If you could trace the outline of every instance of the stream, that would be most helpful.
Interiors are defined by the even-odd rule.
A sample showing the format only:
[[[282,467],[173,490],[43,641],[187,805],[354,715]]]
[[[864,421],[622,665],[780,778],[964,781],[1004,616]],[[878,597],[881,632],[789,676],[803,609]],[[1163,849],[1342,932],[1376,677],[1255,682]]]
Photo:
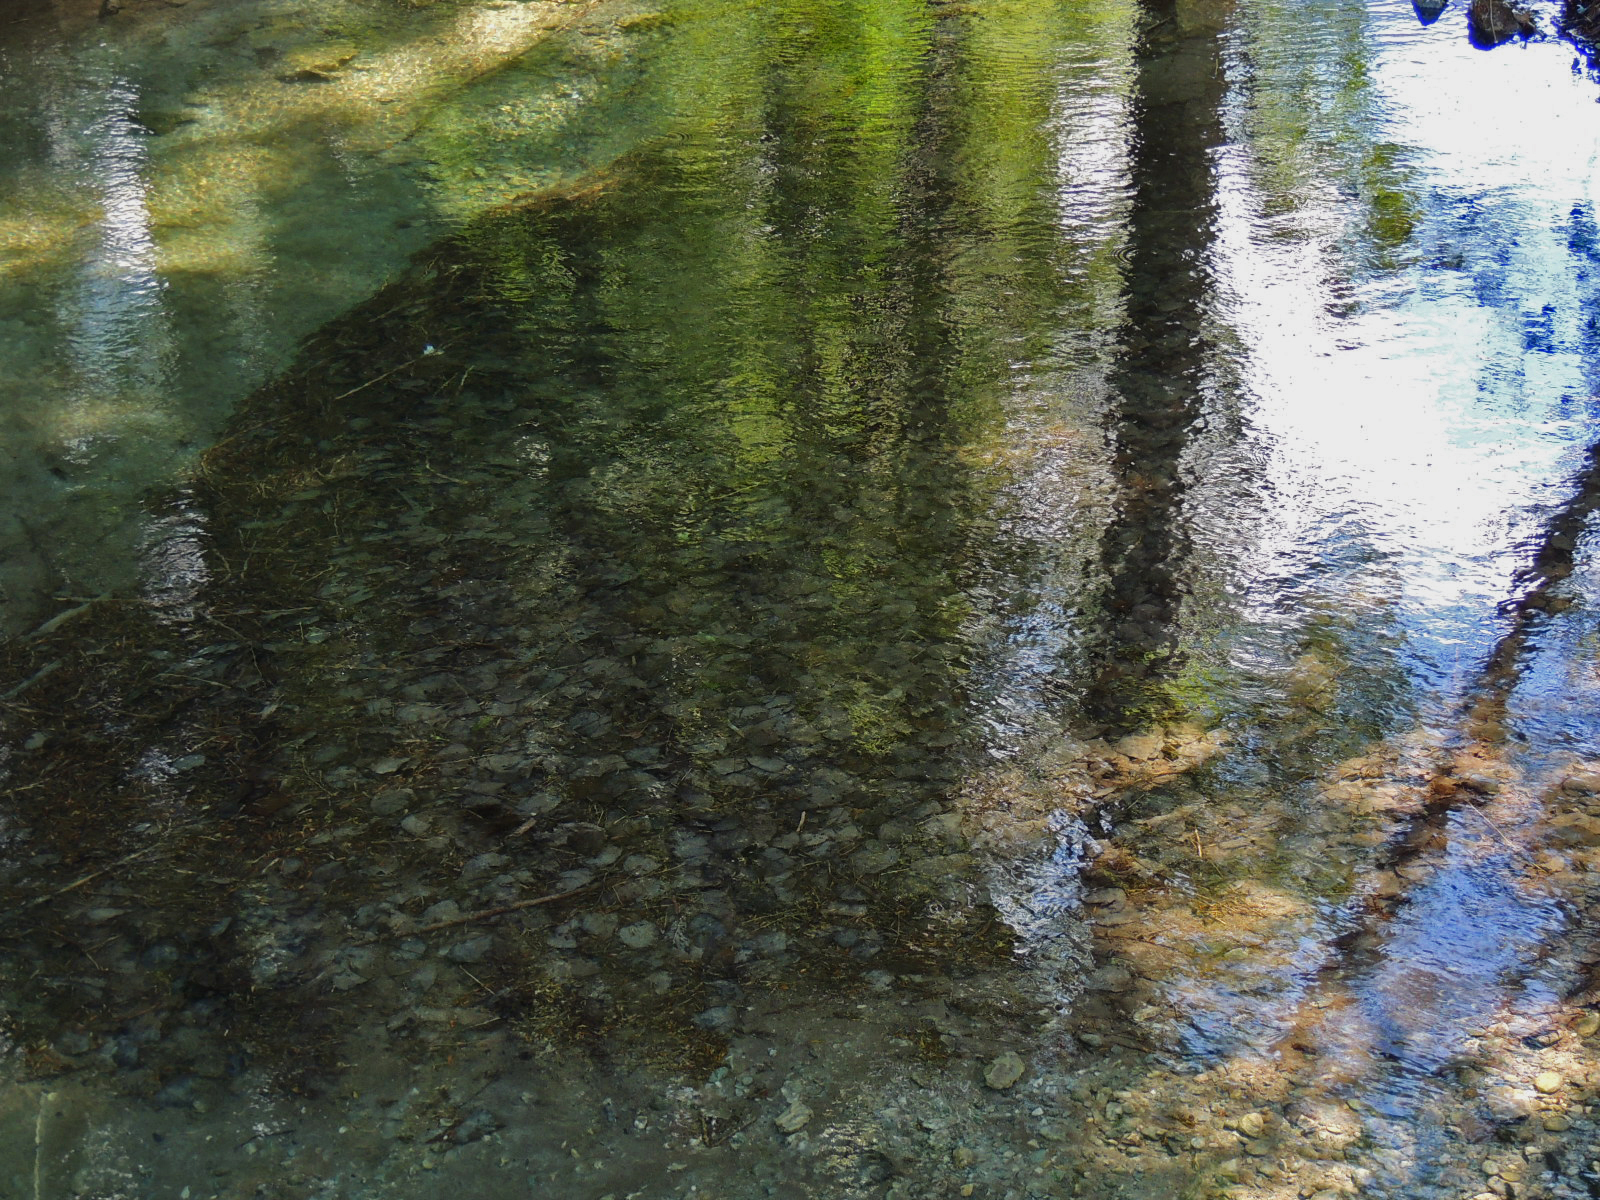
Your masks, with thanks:
[[[2,1200],[832,1199],[1579,1200],[1600,1191],[1600,587],[1600,75],[1546,4],[1535,35],[1475,46],[1463,0],[1102,0],[235,0],[28,0],[0,20],[0,378],[5,396],[0,556],[0,1192]]]

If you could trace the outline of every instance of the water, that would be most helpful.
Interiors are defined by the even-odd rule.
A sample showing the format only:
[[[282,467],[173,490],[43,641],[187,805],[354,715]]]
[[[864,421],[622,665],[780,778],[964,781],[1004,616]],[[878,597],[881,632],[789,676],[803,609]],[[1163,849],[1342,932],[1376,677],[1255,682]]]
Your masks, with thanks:
[[[665,10],[507,4],[149,15],[79,29],[28,16],[6,42],[14,226],[0,290],[14,390],[9,625],[3,715],[10,1075],[3,1123],[20,1195],[235,1194],[267,1182],[297,1196],[493,1194],[952,1195],[1472,1195],[1486,1183],[1580,1197],[1593,1183],[1593,896],[1600,817],[1587,521],[1594,506],[1596,82],[1554,36],[1474,50],[1458,9],[1429,24],[1390,0],[1176,5],[700,3]],[[1009,1047],[1030,1059],[1014,1089],[984,1087],[981,1068]]]

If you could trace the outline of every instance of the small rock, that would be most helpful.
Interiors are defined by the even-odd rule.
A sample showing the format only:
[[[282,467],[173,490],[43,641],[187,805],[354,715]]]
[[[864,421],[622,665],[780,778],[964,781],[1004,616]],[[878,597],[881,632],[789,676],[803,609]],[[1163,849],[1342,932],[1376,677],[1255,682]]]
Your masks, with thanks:
[[[617,933],[618,939],[629,948],[642,949],[653,945],[657,938],[657,929],[653,922],[641,921],[620,928]]]
[[[1087,988],[1092,991],[1124,992],[1133,986],[1133,976],[1125,967],[1115,964],[1109,964],[1092,973],[1086,981]]]
[[[1575,1034],[1581,1037],[1589,1037],[1600,1031],[1600,1013],[1587,1013],[1574,1022],[1572,1029]]]
[[[588,913],[578,918],[577,922],[588,935],[600,940],[607,940],[616,933],[619,925],[617,915],[610,913]]]
[[[1237,1126],[1240,1133],[1251,1140],[1261,1137],[1265,1129],[1265,1123],[1262,1114],[1258,1112],[1249,1112],[1240,1118]]]
[[[1468,9],[1470,38],[1474,44],[1485,47],[1495,45],[1519,33],[1526,37],[1537,30],[1532,13],[1515,7],[1503,0],[1471,0]]]
[[[737,1014],[735,1009],[728,1005],[719,1005],[704,1010],[692,1018],[692,1023],[698,1027],[709,1032],[724,1033],[731,1031],[737,1023]]]
[[[599,826],[591,823],[572,823],[563,827],[566,844],[576,852],[586,857],[597,855],[607,844],[607,835]]]
[[[482,962],[492,952],[494,941],[492,933],[453,944],[445,951],[445,955],[450,961],[463,964],[474,964]]]
[[[1025,1064],[1021,1057],[1013,1051],[1005,1051],[990,1063],[984,1074],[984,1082],[991,1088],[998,1090],[1009,1089],[1021,1078],[1025,1070]]]
[[[466,1144],[478,1140],[500,1128],[500,1123],[490,1111],[480,1109],[459,1123],[452,1134],[453,1140],[459,1144]]]
[[[814,1114],[810,1108],[799,1100],[794,1100],[785,1111],[775,1118],[775,1126],[786,1135],[796,1133],[810,1122]]]
[[[1147,733],[1126,736],[1112,746],[1116,752],[1132,760],[1138,761],[1152,759],[1160,756],[1164,739],[1160,733]]]
[[[1101,906],[1120,907],[1126,902],[1126,891],[1119,887],[1105,887],[1090,890],[1084,894],[1083,899],[1084,904],[1090,906]]]
[[[1560,1090],[1564,1083],[1564,1079],[1559,1073],[1552,1071],[1546,1071],[1536,1076],[1533,1082],[1534,1089],[1543,1095],[1550,1095]]]
[[[974,1165],[977,1160],[977,1153],[967,1146],[958,1146],[952,1152],[952,1163],[956,1169],[965,1169]]]
[[[1543,1119],[1542,1124],[1545,1131],[1558,1133],[1567,1131],[1570,1127],[1570,1121],[1563,1113],[1549,1113]]]
[[[428,833],[430,826],[430,820],[426,815],[418,814],[413,814],[402,820],[400,826],[403,831],[413,836],[419,837],[424,836]]]
[[[393,816],[407,809],[415,800],[415,793],[409,789],[390,789],[375,795],[369,803],[369,809],[374,815],[382,817]]]

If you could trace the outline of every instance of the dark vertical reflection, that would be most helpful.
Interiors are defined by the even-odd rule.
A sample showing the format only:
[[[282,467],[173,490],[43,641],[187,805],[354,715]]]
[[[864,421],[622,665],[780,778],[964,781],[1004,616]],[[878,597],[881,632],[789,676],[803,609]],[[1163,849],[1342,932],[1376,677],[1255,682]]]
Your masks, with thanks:
[[[1151,687],[1173,669],[1186,556],[1184,457],[1201,415],[1210,348],[1205,328],[1212,284],[1209,262],[1216,208],[1211,152],[1223,140],[1218,111],[1224,92],[1216,30],[1187,31],[1176,4],[1155,0],[1147,5],[1134,92],[1135,138],[1130,158],[1131,206],[1127,222],[1126,309],[1120,348],[1109,376],[1113,401],[1109,417],[1118,505],[1101,547],[1106,589],[1085,701],[1090,717],[1116,725],[1137,723],[1154,701]]]

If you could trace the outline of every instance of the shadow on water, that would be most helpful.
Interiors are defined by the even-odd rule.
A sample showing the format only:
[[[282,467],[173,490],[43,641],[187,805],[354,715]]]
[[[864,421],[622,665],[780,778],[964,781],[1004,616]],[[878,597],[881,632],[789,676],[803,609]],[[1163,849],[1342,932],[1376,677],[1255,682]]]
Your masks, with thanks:
[[[745,54],[726,111],[568,193],[497,212],[420,257],[407,277],[313,337],[295,370],[247,402],[191,489],[168,502],[169,537],[143,595],[97,605],[9,651],[10,887],[44,896],[12,924],[8,971],[39,974],[21,1014],[37,1043],[66,1024],[151,1090],[183,1062],[168,1021],[210,1031],[187,1070],[226,1074],[233,1054],[286,1052],[309,1087],[345,1032],[326,997],[352,991],[402,1038],[469,994],[493,1016],[582,1040],[670,1031],[683,1061],[713,1061],[753,989],[813,977],[841,990],[900,975],[941,980],[1005,960],[1011,941],[986,904],[952,797],[965,760],[966,564],[988,542],[1000,473],[984,468],[1016,305],[995,303],[993,288],[1033,272],[964,162],[986,130],[962,115],[974,92],[960,14],[938,19],[915,5],[876,14],[883,50],[861,37],[861,15],[826,5],[773,12],[807,27]],[[63,944],[105,966],[92,985],[50,967]],[[261,1037],[227,1038],[247,1014]]]

